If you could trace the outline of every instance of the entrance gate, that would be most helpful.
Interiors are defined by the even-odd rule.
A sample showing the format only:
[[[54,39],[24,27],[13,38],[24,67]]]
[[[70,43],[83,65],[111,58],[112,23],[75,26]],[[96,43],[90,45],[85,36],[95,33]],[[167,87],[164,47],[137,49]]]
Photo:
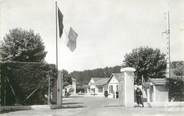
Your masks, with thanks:
[[[119,98],[120,102],[120,105],[127,107],[134,107],[134,75],[135,69],[130,67],[126,67],[128,68],[123,68],[121,69],[122,77],[121,82],[120,80],[120,85],[119,90],[120,88],[120,94]]]

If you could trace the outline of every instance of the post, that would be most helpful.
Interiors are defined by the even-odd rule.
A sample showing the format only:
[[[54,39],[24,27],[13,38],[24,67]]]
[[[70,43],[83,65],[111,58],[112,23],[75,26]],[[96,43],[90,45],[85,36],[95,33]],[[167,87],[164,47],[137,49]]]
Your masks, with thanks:
[[[57,84],[57,105],[62,105],[62,92],[63,88],[62,90],[63,86],[62,81],[63,80],[62,76],[63,78],[62,73],[61,71],[58,71],[58,75]]]
[[[169,59],[168,58],[169,61],[168,62],[169,74],[169,78],[171,78],[171,66],[169,65],[171,65],[170,52],[170,15],[168,10],[168,53],[169,51],[168,55]]]
[[[57,105],[61,105],[62,103],[62,97],[61,99],[62,95],[61,93],[62,93],[61,79],[62,81],[62,75],[59,71],[58,66],[58,12],[57,1],[55,1],[55,10],[56,14],[55,12],[56,18],[56,62],[57,76]]]
[[[2,80],[2,76],[1,73],[2,75],[1,69],[2,71],[1,66],[2,65],[0,61],[0,108],[2,104],[2,83],[3,85]],[[1,112],[1,108],[0,110]]]
[[[124,96],[121,96],[122,98],[123,103],[125,107],[134,107],[134,75],[135,69],[130,67],[125,67],[127,68],[122,68],[121,71],[123,74],[124,81],[123,79],[123,85],[121,85],[123,89],[124,89],[122,94],[120,94]]]
[[[50,82],[50,75],[47,75],[48,79],[48,105],[49,105],[52,103],[50,102],[51,98],[51,91],[50,88],[51,90],[50,85],[51,85]]]
[[[171,76],[171,65],[170,52],[170,48],[171,50],[170,45],[170,19],[169,10],[167,13],[167,24],[166,31],[162,33],[165,33],[166,35],[167,43],[166,47],[167,46],[166,48],[167,52],[166,53],[167,61],[166,74],[166,78],[170,78]]]
[[[58,23],[57,25],[58,21],[58,12],[57,1],[55,1],[55,9],[56,15],[55,13],[56,17],[56,66],[58,72]]]
[[[123,79],[120,80],[119,87],[119,102],[121,106],[124,106],[125,103],[124,102],[125,93],[124,80],[124,75],[121,71],[121,78]]]
[[[72,78],[72,86],[74,90],[73,91],[73,95],[77,94],[76,93],[76,79]]]

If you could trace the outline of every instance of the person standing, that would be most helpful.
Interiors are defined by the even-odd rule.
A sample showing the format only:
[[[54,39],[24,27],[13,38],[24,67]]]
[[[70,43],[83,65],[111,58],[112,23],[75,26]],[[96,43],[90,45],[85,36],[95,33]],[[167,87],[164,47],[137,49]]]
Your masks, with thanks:
[[[140,88],[137,88],[135,94],[136,92],[136,100],[139,107],[139,104],[143,105],[141,106],[144,107],[143,100],[142,101],[143,96],[142,92]]]

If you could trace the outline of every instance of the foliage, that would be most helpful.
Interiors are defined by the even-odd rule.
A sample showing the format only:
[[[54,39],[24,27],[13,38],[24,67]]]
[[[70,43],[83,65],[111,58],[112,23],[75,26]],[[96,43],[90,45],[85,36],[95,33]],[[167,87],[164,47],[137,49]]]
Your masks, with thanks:
[[[184,74],[184,61],[173,61],[171,64],[172,71],[171,76],[171,78],[169,78],[168,86],[169,88],[169,98],[175,101],[184,101],[184,76],[183,78]]]
[[[64,87],[68,85],[71,85],[72,84],[72,80],[70,75],[69,75],[68,71],[64,70],[62,71],[63,73],[63,77]]]
[[[169,78],[168,86],[169,90],[169,99],[175,101],[184,101],[184,79],[181,77],[176,77],[178,78],[174,77],[176,78]]]
[[[1,63],[1,75],[3,78],[4,79],[0,78],[6,83],[3,83],[4,89],[2,93],[7,93],[9,94],[4,94],[6,98],[6,105],[21,104],[44,104],[48,101],[47,100],[44,95],[47,95],[48,89],[48,78],[50,75],[51,79],[51,84],[53,87],[53,83],[55,79],[56,81],[56,73],[55,66],[42,63],[19,63],[10,62],[6,63]]]
[[[43,44],[42,40],[39,34],[35,34],[33,31],[33,30],[28,31],[21,29],[15,28],[17,29],[14,29],[10,30],[8,34],[4,37],[4,42],[3,40],[0,46],[1,52],[1,54],[0,52],[3,61],[13,61],[30,62],[39,62],[44,61],[44,59],[46,55],[45,48]]]
[[[136,69],[135,73],[137,77],[136,78],[136,83],[137,81],[138,85],[142,77],[142,75],[146,82],[148,78],[164,78],[165,76],[166,65],[165,54],[161,53],[159,49],[154,49],[146,47],[141,47],[139,48],[133,49],[131,53],[125,55],[125,61],[124,59],[125,65],[125,66],[132,67],[134,67]]]
[[[179,76],[184,76],[184,61],[176,61],[172,62],[172,65],[171,65],[174,75]]]

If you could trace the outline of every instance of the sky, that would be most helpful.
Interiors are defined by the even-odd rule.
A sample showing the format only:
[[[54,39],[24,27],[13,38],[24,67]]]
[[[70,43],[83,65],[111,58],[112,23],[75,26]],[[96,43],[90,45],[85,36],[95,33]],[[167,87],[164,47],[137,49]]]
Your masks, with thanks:
[[[58,6],[61,10],[64,16],[64,32],[61,39],[59,39],[59,68],[68,70],[68,71],[92,69],[110,66],[121,65],[124,58],[125,54],[129,53],[135,48],[146,46],[154,48],[158,48],[164,53],[166,53],[166,48],[167,38],[162,34],[166,29],[167,22],[165,13],[169,10],[170,14],[171,40],[171,61],[184,60],[184,53],[183,55],[184,47],[184,0],[111,0],[58,0]],[[55,0],[0,0],[0,41],[10,29],[20,27],[27,30],[31,29],[40,34],[46,47],[47,54],[46,58],[46,62],[55,64],[56,43],[55,30],[56,26],[55,17]],[[78,34],[76,51],[72,52],[66,47],[67,37],[66,38],[70,25]]]

